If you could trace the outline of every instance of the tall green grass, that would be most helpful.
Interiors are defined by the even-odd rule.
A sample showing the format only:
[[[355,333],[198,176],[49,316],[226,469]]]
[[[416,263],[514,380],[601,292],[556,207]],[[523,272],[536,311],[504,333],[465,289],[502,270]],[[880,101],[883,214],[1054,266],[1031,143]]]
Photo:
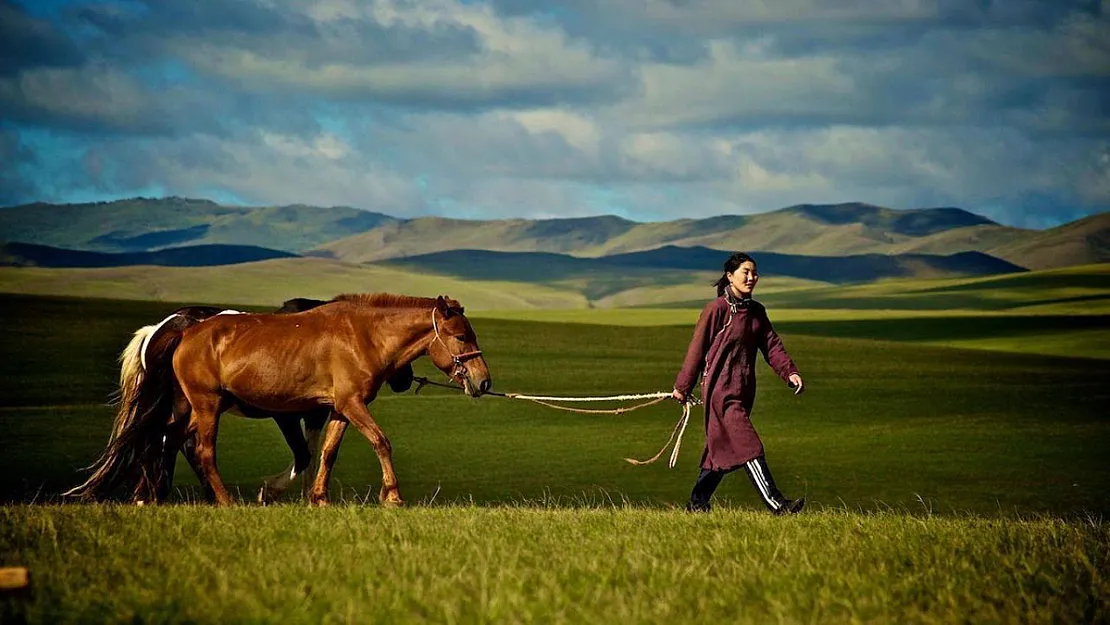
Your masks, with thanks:
[[[1067,523],[1049,518],[1001,521],[890,512],[863,515],[840,510],[786,519],[745,511],[719,511],[706,517],[617,506],[568,509],[529,505],[489,509],[461,506],[389,510],[352,505],[321,510],[296,507],[221,509],[188,506],[157,509],[109,506],[0,507],[0,553],[7,562],[29,566],[34,580],[33,598],[0,598],[0,620],[7,622],[78,623],[101,622],[135,623],[598,622],[674,623],[679,622],[888,622],[969,622],[1092,623],[1110,620],[1110,532],[1103,522]]]

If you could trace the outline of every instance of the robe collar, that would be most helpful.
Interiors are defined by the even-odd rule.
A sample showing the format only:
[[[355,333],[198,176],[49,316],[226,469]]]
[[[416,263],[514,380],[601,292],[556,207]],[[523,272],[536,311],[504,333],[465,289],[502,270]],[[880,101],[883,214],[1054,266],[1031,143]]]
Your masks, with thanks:
[[[730,307],[732,313],[735,314],[741,308],[745,308],[751,305],[754,300],[750,297],[736,297],[733,293],[731,287],[726,287],[724,290],[724,296]]]

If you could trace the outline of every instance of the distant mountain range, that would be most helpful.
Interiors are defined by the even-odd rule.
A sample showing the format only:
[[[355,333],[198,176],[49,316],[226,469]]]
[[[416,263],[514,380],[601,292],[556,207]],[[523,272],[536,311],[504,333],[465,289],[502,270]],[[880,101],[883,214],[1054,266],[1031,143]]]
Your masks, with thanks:
[[[164,264],[195,263],[204,249],[220,265],[230,249],[240,248],[243,255],[281,253],[322,257],[349,263],[384,262],[446,267],[467,250],[510,253],[540,253],[564,255],[560,260],[543,256],[490,258],[489,263],[575,263],[566,259],[606,258],[605,265],[681,261],[683,269],[716,270],[723,259],[721,250],[758,251],[765,274],[780,266],[787,276],[804,274],[825,281],[872,279],[892,275],[921,275],[1048,268],[1110,261],[1110,212],[1044,231],[1010,228],[956,207],[898,210],[858,203],[794,206],[756,215],[732,215],[641,224],[613,216],[566,219],[459,220],[434,217],[402,219],[352,208],[303,206],[257,207],[224,206],[203,199],[134,199],[103,203],[55,205],[37,203],[0,209],[0,240],[79,251],[118,254],[142,254],[177,248],[192,249],[160,257],[123,256],[81,260],[47,261],[22,248],[23,264],[113,262]],[[633,253],[654,251],[654,255],[628,256]],[[452,251],[456,256],[433,256]]]
[[[325,259],[301,257],[291,253],[248,246],[205,245],[168,248],[151,252],[119,253],[90,252],[11,242],[0,247],[0,266],[46,269],[81,269],[82,280],[106,280],[117,289],[123,282],[146,281],[159,273],[152,265],[175,269],[156,281],[162,285],[187,279],[178,269],[237,265],[242,264],[276,266],[272,261],[282,259],[286,270],[267,274],[266,280],[288,281],[293,273],[312,284],[311,275],[319,275],[322,283],[331,282],[340,266],[373,268],[390,274],[396,284],[385,288],[409,290],[417,281],[450,281],[454,284],[486,285],[525,295],[541,286],[602,305],[640,300],[648,289],[656,301],[682,300],[687,297],[700,297],[713,291],[708,285],[719,276],[721,262],[730,252],[701,247],[666,246],[653,250],[593,258],[543,252],[501,252],[482,250],[454,250],[360,265]],[[758,253],[760,272],[771,278],[772,289],[816,285],[861,283],[888,278],[928,278],[977,276],[1024,272],[1022,268],[976,251],[947,256],[915,254],[830,257]],[[142,275],[89,273],[104,268],[129,268],[142,271]]]

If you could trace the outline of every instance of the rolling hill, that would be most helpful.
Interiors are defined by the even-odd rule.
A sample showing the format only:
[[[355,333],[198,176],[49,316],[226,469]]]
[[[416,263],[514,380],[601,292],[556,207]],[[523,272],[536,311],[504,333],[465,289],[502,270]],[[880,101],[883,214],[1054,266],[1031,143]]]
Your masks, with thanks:
[[[927,280],[918,279],[882,281],[868,284],[812,287],[767,294],[762,299],[772,306],[793,309],[832,309],[917,311],[938,310],[1020,311],[1026,313],[1069,314],[1110,314],[1110,264],[1104,263],[1004,275]]]
[[[298,205],[277,207],[246,207],[221,205],[207,200],[171,197],[160,199],[137,198],[110,202],[59,205],[40,203],[12,207],[0,208],[0,240],[43,245],[84,251],[119,252],[151,251],[171,246],[211,244],[244,245],[264,247],[290,252],[298,252],[395,221],[392,217],[348,207],[314,207]]]
[[[28,267],[77,268],[117,267],[140,265],[191,267],[229,265],[279,258],[297,257],[292,253],[258,247],[233,245],[203,245],[166,248],[151,252],[117,253],[92,252],[21,243],[0,244],[0,265]]]
[[[1085,218],[1006,243],[995,246],[990,253],[1029,268],[1043,269],[1110,261],[1110,213],[1103,213]]]
[[[542,285],[533,285],[526,289],[515,283],[450,280],[441,276],[413,273],[393,268],[355,265],[314,258],[283,258],[244,264],[189,268],[175,267],[135,266],[109,268],[65,269],[33,267],[0,267],[0,292],[42,295],[57,295],[179,302],[231,304],[271,307],[293,297],[327,299],[341,293],[384,291],[422,296],[451,295],[470,309],[580,308],[588,306],[585,297],[578,293]]]
[[[308,254],[352,262],[366,262],[459,249],[487,249],[506,252],[548,252],[581,255],[585,252],[604,248],[609,241],[637,227],[636,223],[612,215],[586,218],[539,220],[504,220],[482,221],[427,217],[395,222],[321,246]]]
[[[905,253],[950,254],[965,251],[985,251],[990,247],[1017,242],[1032,236],[1033,232],[1007,227],[960,209],[947,208],[900,211],[864,204],[803,205],[755,215],[727,215],[695,220],[684,219],[667,222],[637,223],[610,216],[574,219],[530,221],[520,220],[471,221],[424,218],[397,222],[324,245],[310,253],[352,262],[366,262],[459,249],[482,249],[506,252],[549,252],[594,257],[673,246],[755,250],[817,256]]]
[[[0,240],[80,250],[119,253],[147,252],[173,247],[216,244],[253,246],[356,263],[373,262],[455,250],[476,249],[504,252],[540,252],[590,258],[645,251],[666,247],[757,250],[768,253],[824,257],[919,254],[948,256],[963,252],[981,252],[1023,267],[1046,268],[1106,261],[1110,256],[1110,218],[1106,213],[1044,231],[1010,228],[961,209],[948,207],[897,210],[860,203],[795,205],[767,213],[641,223],[610,215],[568,219],[465,220],[434,217],[402,219],[345,207],[324,208],[299,205],[275,207],[224,206],[206,200],[138,198],[105,203],[64,205],[34,204],[0,209]]]
[[[546,280],[477,279],[430,272],[429,266],[356,265],[315,258],[285,258],[233,265],[188,268],[147,266],[77,269],[30,267],[0,267],[0,292],[181,302],[237,304],[270,307],[292,297],[328,298],[343,292],[393,291],[419,295],[450,294],[473,310],[517,310],[634,307],[699,308],[713,296],[712,281],[720,276],[717,272],[613,266],[593,269],[594,274],[549,275]],[[756,297],[778,311],[793,310],[797,319],[826,318],[835,310],[886,316],[892,311],[908,314],[945,310],[1059,314],[1110,314],[1110,263],[1006,275],[933,279],[926,278],[890,279],[864,284],[834,284],[765,273]],[[579,259],[572,259],[564,266],[580,272]]]
[[[483,250],[456,250],[382,261],[377,264],[415,271],[480,280],[506,280],[530,283],[592,278],[616,281],[622,277],[656,284],[666,284],[668,275],[659,272],[704,272],[719,277],[719,267],[731,252],[701,247],[664,246],[652,250],[590,258],[539,252],[502,252]],[[857,283],[888,278],[927,278],[986,275],[1021,272],[1023,268],[978,252],[968,252],[947,256],[914,254],[902,255],[873,254],[837,257],[820,257],[758,252],[755,255],[762,275],[838,284]]]

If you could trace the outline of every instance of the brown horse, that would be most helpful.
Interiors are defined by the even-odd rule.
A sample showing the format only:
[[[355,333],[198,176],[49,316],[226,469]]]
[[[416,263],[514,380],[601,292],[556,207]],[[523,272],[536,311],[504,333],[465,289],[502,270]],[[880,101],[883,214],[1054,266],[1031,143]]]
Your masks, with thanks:
[[[257,498],[260,503],[275,501],[283,494],[296,477],[304,475],[303,491],[306,496],[316,473],[321,432],[330,414],[330,409],[325,408],[303,413],[264,413],[257,411],[243,416],[272,418],[278,426],[293,455],[293,460],[285,470],[265,478]],[[225,309],[206,306],[192,306],[176,309],[167,320],[172,322],[149,327],[150,331],[143,344],[160,341],[162,332],[179,332],[218,314],[232,312]],[[155,484],[141,484],[134,497],[137,502],[151,501],[160,502],[167,497],[173,482],[174,457],[162,458],[161,472],[151,466],[151,473],[159,477]],[[305,298],[296,298],[285,301],[273,314],[285,314],[301,312],[327,304],[334,300],[320,300]],[[410,389],[414,381],[414,373],[410,364],[398,368],[386,382],[393,392],[402,393]],[[188,437],[182,448],[183,455],[211,497],[215,495],[206,483],[195,456],[195,437]]]
[[[111,437],[105,452],[94,465],[92,475],[82,484],[63,494],[87,499],[107,496],[119,485],[130,485],[132,501],[139,504],[160,502],[166,499],[173,484],[176,452],[165,444],[171,436],[177,441],[183,432],[173,432],[170,424],[159,441],[163,453],[158,454],[152,449],[143,449],[142,453],[112,454],[114,440],[129,427],[134,416],[131,408],[147,368],[146,353],[149,346],[179,339],[184,330],[219,314],[238,314],[239,311],[210,306],[186,306],[175,310],[159,323],[139,328],[120,356],[120,381],[116,397],[119,408]],[[321,431],[331,411],[325,408],[303,413],[266,413],[251,410],[249,417],[272,418],[278,426],[294,456],[291,465],[281,472],[265,479],[257,499],[262,503],[278,499],[297,476],[304,474],[305,495],[315,471]],[[409,389],[415,380],[411,364],[397,369],[387,382],[394,392],[400,393]],[[214,494],[206,483],[195,457],[195,437],[184,438],[181,452],[212,499]],[[285,302],[274,314],[302,312],[330,302],[322,300],[296,298]],[[187,423],[179,423],[177,428],[183,428]]]
[[[312,503],[326,504],[330,471],[347,425],[352,422],[374,447],[382,467],[381,501],[386,504],[402,504],[392,463],[390,443],[365,406],[373,400],[384,382],[421,355],[428,355],[435,365],[462,385],[467,394],[476,398],[490,387],[491,379],[473,330],[460,305],[455,300],[372,294],[341,296],[328,305],[288,315],[221,314],[146,346],[146,372],[127,407],[131,414],[117,430],[105,457],[127,456],[140,459],[139,465],[168,451],[173,458],[184,441],[195,436],[197,465],[220,505],[233,502],[217,470],[215,447],[220,414],[233,407],[248,416],[312,412],[321,409],[333,409],[321,452],[321,467],[309,496]]]

